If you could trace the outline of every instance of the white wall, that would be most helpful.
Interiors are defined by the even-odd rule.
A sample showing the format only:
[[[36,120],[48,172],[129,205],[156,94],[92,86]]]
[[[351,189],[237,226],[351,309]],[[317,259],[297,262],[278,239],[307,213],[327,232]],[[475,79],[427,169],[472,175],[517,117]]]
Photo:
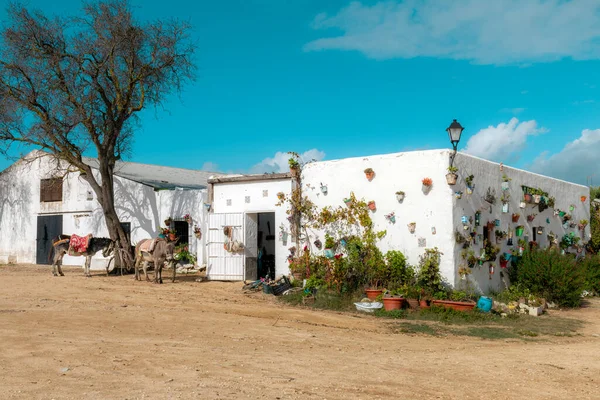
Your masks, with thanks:
[[[250,213],[271,212],[275,213],[274,233],[276,237],[275,252],[276,275],[286,274],[289,272],[287,260],[289,253],[288,248],[294,245],[289,237],[287,243],[279,239],[280,227],[283,223],[285,230],[289,232],[289,224],[287,220],[286,206],[275,206],[278,202],[277,195],[278,192],[283,192],[287,194],[291,192],[291,179],[283,179],[281,180],[271,180],[244,182],[228,183],[218,183],[213,186],[213,197],[212,212],[217,214],[224,213]],[[231,205],[227,205],[227,200],[231,200]],[[263,196],[265,190],[268,196]],[[247,195],[250,201],[246,203]],[[246,237],[245,232],[243,237]]]
[[[50,157],[39,157],[30,162],[20,161],[16,163],[0,175],[0,262],[27,263],[36,263],[37,216],[41,214],[52,215],[63,215],[63,233],[83,235],[90,233],[97,237],[109,237],[102,210],[94,192],[92,201],[88,199],[89,184],[79,177],[79,173],[68,173],[63,181],[63,202],[40,203],[40,180],[57,176],[57,169]],[[151,187],[116,176],[114,180],[115,196],[115,207],[120,220],[131,223],[131,240],[133,245],[141,239],[157,237],[160,228],[167,217],[178,218],[189,212],[194,221],[199,222],[204,233],[205,210],[202,204],[206,197],[206,190],[191,190],[155,191]],[[204,261],[203,242],[198,243],[190,231],[192,251],[196,250],[199,264]],[[64,265],[83,265],[83,258],[65,256]],[[92,268],[104,268],[106,262],[98,253],[92,260]]]
[[[571,204],[576,205],[571,218],[576,224],[582,219],[590,220],[589,188],[587,187],[504,166],[502,172],[499,164],[464,154],[458,153],[454,165],[459,168],[459,179],[454,190],[464,191],[462,199],[453,199],[454,227],[461,232],[465,232],[462,227],[461,219],[462,215],[473,216],[477,210],[481,211],[481,225],[476,231],[481,234],[486,223],[497,219],[501,220],[501,226],[493,229],[506,231],[520,225],[525,227],[523,236],[528,235],[529,240],[533,240],[533,228],[539,226],[544,226],[544,234],[535,239],[542,249],[548,246],[547,233],[554,232],[561,239],[565,233],[574,232],[581,235],[577,228],[564,229],[560,218],[553,215],[554,210],[550,207],[540,214],[537,205],[529,204],[524,210],[518,207],[523,196],[522,185],[541,189],[556,199],[555,207],[568,212]],[[490,276],[487,262],[483,268],[475,267],[469,281],[482,291],[487,293],[490,289],[499,290],[504,288],[498,262],[495,262],[495,274]],[[509,213],[503,214],[500,199],[502,193],[501,184],[503,173],[511,179],[508,192],[510,194]],[[454,283],[459,284],[458,268],[463,261],[460,255],[462,248],[456,244],[454,252],[457,267],[453,277]],[[495,189],[497,199],[490,214],[490,205],[483,200],[488,188]],[[467,195],[464,177],[474,174],[475,189],[472,195]],[[500,246],[501,253],[510,251],[506,238]],[[517,224],[511,222],[512,213],[519,213],[521,216]],[[472,247],[479,256],[483,243]],[[590,235],[589,224],[583,233],[586,241]],[[528,222],[526,216],[533,214],[538,214],[532,222]],[[514,236],[513,242],[515,248],[518,244],[518,237]],[[585,203],[581,203],[581,196],[587,196]],[[550,223],[545,222],[548,218]]]
[[[417,264],[425,248],[438,247],[443,253],[440,269],[444,277],[450,278],[454,275],[452,213],[452,189],[446,184],[445,176],[449,160],[448,152],[443,150],[432,150],[371,156],[313,163],[306,165],[303,171],[303,190],[318,207],[331,206],[345,206],[343,200],[353,192],[358,199],[375,200],[377,210],[371,214],[375,231],[386,230],[388,234],[377,244],[383,253],[389,250],[401,250],[411,264]],[[422,192],[422,180],[425,176],[433,179],[433,187],[427,195]],[[376,175],[370,183],[366,178],[364,172],[365,168],[372,168]],[[324,232],[312,232],[310,240],[311,245],[317,237],[324,243]],[[402,203],[397,202],[395,191],[404,191],[407,195]],[[384,216],[392,212],[396,214],[396,224],[391,224]],[[410,222],[416,222],[415,234],[410,233],[407,226]],[[321,183],[329,188],[326,196],[322,194],[320,188]],[[427,241],[425,247],[419,247],[418,238],[423,238]],[[312,252],[319,252],[313,245]],[[434,227],[436,234],[431,233]]]

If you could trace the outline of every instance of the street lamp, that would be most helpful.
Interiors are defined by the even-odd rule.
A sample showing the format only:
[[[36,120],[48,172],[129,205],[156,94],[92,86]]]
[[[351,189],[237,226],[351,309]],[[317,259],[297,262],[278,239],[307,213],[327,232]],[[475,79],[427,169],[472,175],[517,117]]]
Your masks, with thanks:
[[[451,158],[451,162],[450,166],[453,166],[454,159],[457,152],[457,148],[461,137],[462,132],[464,129],[459,122],[455,118],[446,130],[448,133],[450,141],[453,147],[454,152]]]

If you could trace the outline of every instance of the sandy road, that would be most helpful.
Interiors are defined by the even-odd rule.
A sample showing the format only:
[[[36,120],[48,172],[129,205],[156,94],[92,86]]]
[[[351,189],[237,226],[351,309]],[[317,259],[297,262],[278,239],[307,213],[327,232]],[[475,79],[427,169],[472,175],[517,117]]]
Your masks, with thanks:
[[[242,295],[240,283],[179,281],[162,285],[134,281],[133,276],[84,278],[81,269],[65,269],[66,277],[53,277],[47,267],[25,266],[0,266],[0,399],[179,399],[197,398],[334,399],[399,398],[470,399],[600,399],[600,301],[593,301],[589,307],[560,314],[587,321],[579,336],[570,338],[550,337],[534,341],[510,340],[492,341],[460,336],[438,337],[392,333],[388,322],[373,317],[286,307],[267,295]]]

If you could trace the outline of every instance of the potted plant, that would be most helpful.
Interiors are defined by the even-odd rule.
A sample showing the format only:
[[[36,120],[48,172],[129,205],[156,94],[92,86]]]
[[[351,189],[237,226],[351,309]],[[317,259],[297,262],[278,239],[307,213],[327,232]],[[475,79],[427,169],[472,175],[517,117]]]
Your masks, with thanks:
[[[463,265],[458,269],[458,273],[462,280],[466,280],[468,275],[472,274],[471,273],[471,269],[466,267]]]
[[[463,192],[461,191],[456,191],[455,194],[456,199],[461,199],[463,194]]]
[[[527,221],[529,222],[533,222],[535,218],[538,215],[534,213],[534,214],[527,215]]]
[[[168,227],[173,223],[173,219],[172,217],[168,217],[165,221],[164,219],[164,224]]]
[[[422,179],[422,189],[423,193],[427,194],[431,189],[433,182],[431,178],[430,178],[427,177]]]
[[[467,189],[467,194],[469,194],[469,195],[473,193],[474,183],[473,185],[474,175],[471,174],[465,178],[465,181]]]
[[[446,177],[448,185],[455,185],[457,181],[458,176],[456,172],[458,171],[458,168],[454,166],[451,166],[447,168],[448,172],[448,174],[446,174]]]
[[[353,201],[351,197],[347,198],[343,198],[345,199],[343,200],[346,206],[350,206],[351,205]]]
[[[391,290],[390,292],[386,291],[383,297],[383,305],[385,310],[388,311],[401,309],[403,305],[405,300],[401,289]]]
[[[547,198],[546,203],[548,207],[554,208],[555,206],[555,198],[551,196]]]
[[[398,191],[394,194],[396,194],[396,198],[398,202],[403,202],[403,201],[405,197],[405,192],[403,191]]]
[[[414,285],[404,285],[402,288],[405,298],[405,300],[408,304],[409,308],[416,310],[420,309],[419,308],[419,300],[421,292],[421,287]]]
[[[580,221],[578,225],[579,229],[579,230],[583,231],[588,224],[588,220],[584,219],[583,219],[581,220]]]
[[[410,233],[414,233],[416,228],[416,222],[412,222],[408,224],[407,225]]]
[[[197,225],[195,225],[194,228],[194,234],[197,239],[201,239],[202,235],[202,233],[201,228]]]
[[[523,236],[522,235],[524,230],[524,226],[522,225],[520,225],[515,228],[515,233],[517,237]]]
[[[376,204],[374,200],[372,200],[368,202],[368,207],[371,211],[375,211],[376,209]]]
[[[494,204],[496,200],[496,192],[490,187],[488,187],[486,194],[484,198],[485,201],[491,204]]]
[[[526,208],[526,204],[527,204],[525,197],[520,203],[519,206],[521,209],[525,209]]]
[[[298,177],[298,176],[300,172],[300,164],[297,156],[293,155],[293,157],[290,157],[288,161],[289,168],[291,174],[293,178]]]
[[[375,173],[373,169],[371,168],[366,168],[364,171],[365,174],[368,181],[372,181],[372,180],[374,177]]]
[[[587,198],[586,196],[582,196],[580,197],[581,201],[581,202],[585,202]]]
[[[486,225],[486,227],[489,233],[490,233],[494,230],[495,224],[495,222],[493,221],[488,221]]]
[[[191,214],[185,214],[183,218],[188,224],[191,224],[192,223],[192,219],[190,215]]]
[[[501,187],[503,191],[505,191],[509,189],[509,182],[512,180],[505,174],[503,174],[502,178],[502,182]]]
[[[324,255],[329,259],[333,259],[335,255],[334,252],[335,245],[335,241],[333,237],[326,233],[325,236],[325,244]]]
[[[328,187],[322,183],[320,183],[320,188],[321,192],[325,195],[327,195],[328,191]]]
[[[507,236],[507,232],[499,230],[496,230],[495,233],[496,242],[499,243],[501,243],[503,239]]]
[[[450,294],[450,299],[436,299],[432,301],[433,305],[456,310],[457,311],[469,311],[473,310],[476,304],[465,292],[461,291],[455,291]],[[446,296],[437,296],[440,297],[448,297]]]
[[[542,226],[538,226],[536,232],[537,230],[537,234],[539,235],[543,235],[544,229],[544,227]]]
[[[393,212],[390,213],[385,215],[385,217],[390,223],[394,224],[396,221],[395,213]]]
[[[281,201],[285,200],[285,193],[283,192],[278,192],[277,195],[278,200]]]
[[[520,218],[520,214],[517,213],[513,213],[512,216],[512,221],[513,223],[517,223],[518,222]]]

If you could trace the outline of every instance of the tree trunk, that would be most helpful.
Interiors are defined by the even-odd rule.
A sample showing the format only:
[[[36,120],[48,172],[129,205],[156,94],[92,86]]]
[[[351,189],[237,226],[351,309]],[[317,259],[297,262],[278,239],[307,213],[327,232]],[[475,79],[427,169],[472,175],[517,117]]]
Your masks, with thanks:
[[[114,203],[114,187],[113,172],[114,168],[107,163],[105,159],[98,158],[101,183],[98,183],[90,167],[84,178],[91,186],[97,196],[97,199],[101,206],[105,220],[110,239],[115,242],[115,257],[122,263],[121,267],[126,266],[128,270],[133,267],[133,257],[131,253],[131,248],[128,237],[122,227],[117,214]]]

